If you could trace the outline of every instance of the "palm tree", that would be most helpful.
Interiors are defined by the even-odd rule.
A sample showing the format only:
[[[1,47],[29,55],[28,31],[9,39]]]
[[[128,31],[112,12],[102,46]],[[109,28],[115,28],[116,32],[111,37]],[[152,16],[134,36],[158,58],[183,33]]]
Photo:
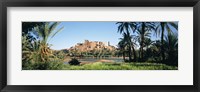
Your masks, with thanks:
[[[150,32],[146,31],[138,30],[137,32],[138,36],[137,36],[140,46],[139,57],[141,60],[142,62],[144,54],[144,53],[143,49],[145,45],[144,43],[146,38],[150,36]]]
[[[35,32],[36,30],[36,35],[38,36],[40,43],[39,51],[40,53],[41,61],[42,61],[44,62],[49,60],[49,59],[48,57],[53,54],[52,53],[52,52],[49,47],[48,40],[50,40],[52,38],[59,32],[63,29],[63,27],[57,30],[55,30],[56,28],[60,23],[61,22],[45,22],[44,24],[34,28]]]
[[[134,28],[137,26],[133,23],[135,22],[118,22],[115,24],[119,24],[118,29],[118,31],[121,35],[123,33],[130,34],[131,30],[135,31],[134,30]]]
[[[144,43],[145,49],[144,58],[145,60],[151,58],[153,54],[152,48],[151,48],[153,45],[154,41],[153,41],[149,38],[145,38]]]
[[[121,34],[123,34],[123,38],[120,40],[125,40],[123,41],[129,43],[129,41],[132,39],[128,39],[129,37],[127,36],[130,36],[130,30],[131,26],[130,28],[131,24],[132,23],[126,22],[118,22],[115,24],[119,24],[118,28],[118,32]],[[131,48],[129,48],[129,60],[132,60],[131,55]],[[130,45],[131,44],[126,44],[129,45]],[[127,46],[129,47],[131,46]],[[126,43],[124,43],[124,44],[125,44]]]
[[[137,43],[138,40],[136,35],[132,35],[131,38],[132,36],[131,40],[132,38],[132,46],[134,58],[134,61],[137,62],[137,57],[135,48],[138,46]]]
[[[140,54],[139,54],[141,61],[143,61],[144,51],[143,52],[144,45],[144,41],[146,37],[150,37],[150,31],[154,30],[155,28],[155,23],[151,22],[136,22],[136,23],[137,26],[135,30],[137,30],[138,38],[138,40],[140,44]]]
[[[161,58],[161,47],[162,45],[160,40],[155,40],[151,47],[152,53],[152,55],[155,60],[155,61],[159,61],[159,63],[162,59]]]
[[[173,33],[172,28],[172,27],[176,29],[178,32],[178,25],[174,22],[158,22],[158,25],[155,31],[156,34],[159,35],[160,35],[161,32],[161,42],[162,46],[161,46],[162,60],[164,61],[165,60],[165,56],[164,51],[165,53],[164,48],[164,34],[166,30],[168,34]]]
[[[47,44],[47,41],[54,37],[55,35],[63,29],[63,27],[59,28],[61,29],[55,30],[60,23],[61,22],[56,22],[50,23],[52,22],[47,22],[43,25],[39,26],[35,28],[36,34],[39,38],[40,40],[46,44]],[[49,38],[50,36],[51,38]]]
[[[147,50],[151,44],[155,42],[153,41],[149,38],[145,38],[144,43],[146,47]]]
[[[126,39],[128,46],[129,52],[128,50],[129,54],[129,61],[133,60],[132,59],[132,52],[131,48],[135,51],[133,47],[134,47],[131,39],[132,39],[130,32],[135,30],[133,29],[136,27],[134,23],[132,22],[118,22],[115,24],[119,24],[118,28],[118,32],[121,34],[123,34],[123,35]],[[137,54],[134,54],[134,59],[136,59],[135,55]]]
[[[177,65],[178,63],[178,38],[176,34],[174,34],[174,35],[170,33],[170,35],[169,33],[166,37],[165,35],[164,45],[164,49],[165,48],[168,55],[168,62],[165,62],[170,64]]]
[[[126,38],[124,36],[123,38],[119,38],[120,40],[118,44],[118,47],[122,53],[123,59],[125,62],[125,48],[127,47]]]

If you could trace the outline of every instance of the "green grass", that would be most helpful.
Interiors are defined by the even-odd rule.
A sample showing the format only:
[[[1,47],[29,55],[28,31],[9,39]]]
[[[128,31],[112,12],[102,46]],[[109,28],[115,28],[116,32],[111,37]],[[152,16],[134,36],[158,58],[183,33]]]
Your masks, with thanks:
[[[92,63],[81,65],[66,65],[62,68],[65,70],[177,70],[178,68],[174,66],[169,66],[164,64],[150,63],[110,63],[94,62],[96,63]]]
[[[80,65],[74,65],[64,64],[63,62],[55,61],[51,61],[49,62],[43,62],[29,63],[31,62],[27,63],[24,67],[23,65],[23,70],[175,70],[179,69],[175,66],[169,66],[164,64],[154,63],[145,63],[147,62],[141,63],[122,63],[100,62],[89,63]]]

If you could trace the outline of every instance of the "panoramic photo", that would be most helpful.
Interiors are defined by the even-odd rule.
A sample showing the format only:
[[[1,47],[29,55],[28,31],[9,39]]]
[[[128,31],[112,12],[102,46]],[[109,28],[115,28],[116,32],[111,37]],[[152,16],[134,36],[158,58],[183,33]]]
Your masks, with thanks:
[[[159,22],[133,21],[72,21],[64,22],[22,22],[22,70],[178,70],[178,21],[168,21],[170,22],[162,21]]]

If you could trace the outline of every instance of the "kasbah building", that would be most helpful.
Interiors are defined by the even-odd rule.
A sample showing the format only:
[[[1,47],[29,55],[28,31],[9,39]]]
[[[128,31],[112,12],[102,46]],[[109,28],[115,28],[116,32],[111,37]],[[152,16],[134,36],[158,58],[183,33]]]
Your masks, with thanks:
[[[74,46],[69,49],[70,50],[77,50],[81,52],[89,51],[94,50],[101,50],[106,49],[112,51],[117,49],[113,46],[111,46],[109,42],[92,41],[86,40],[85,40],[84,43],[78,43]]]

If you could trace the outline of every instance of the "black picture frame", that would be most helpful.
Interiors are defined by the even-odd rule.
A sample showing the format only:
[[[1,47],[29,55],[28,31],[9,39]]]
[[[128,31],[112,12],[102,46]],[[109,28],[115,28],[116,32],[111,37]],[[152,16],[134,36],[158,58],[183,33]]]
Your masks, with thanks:
[[[0,88],[1,92],[55,92],[62,92],[66,91],[71,92],[122,92],[200,92],[200,84],[199,86],[200,80],[200,75],[199,70],[200,72],[199,63],[199,48],[200,44],[199,39],[200,32],[198,32],[200,29],[200,0],[1,0],[0,3],[0,15],[1,13],[0,22]],[[86,85],[88,86],[78,85],[77,86],[69,85],[64,86],[58,85],[54,85],[50,86],[46,85],[38,86],[40,85],[7,85],[7,7],[70,7],[68,6],[73,7],[127,7],[193,7],[193,24],[194,22],[193,29],[194,27],[193,34],[193,60],[194,64],[193,73],[194,74],[193,83],[195,85],[139,85],[117,85],[119,86],[113,85]]]

